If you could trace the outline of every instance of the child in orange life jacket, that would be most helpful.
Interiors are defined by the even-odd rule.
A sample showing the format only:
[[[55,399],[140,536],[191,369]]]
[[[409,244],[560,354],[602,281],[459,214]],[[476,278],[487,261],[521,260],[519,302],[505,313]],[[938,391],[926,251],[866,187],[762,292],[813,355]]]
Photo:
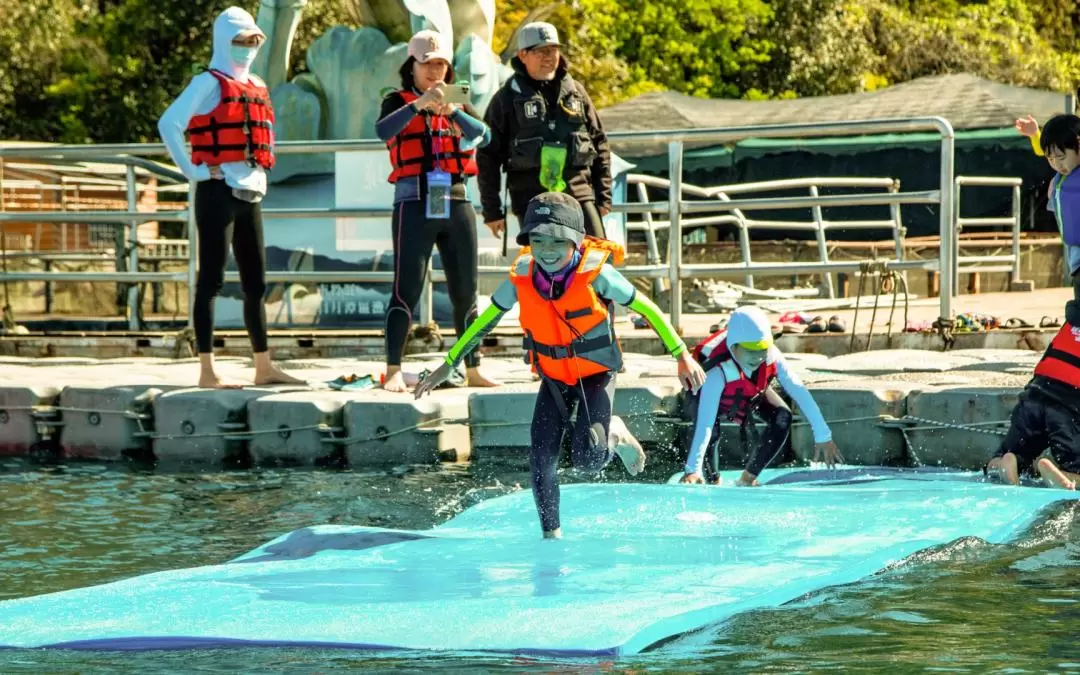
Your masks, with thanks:
[[[573,407],[578,406],[577,421],[571,432],[574,465],[585,470],[599,470],[617,454],[633,476],[644,468],[644,451],[618,418],[611,415],[615,376],[621,365],[621,352],[614,335],[613,308],[616,301],[645,316],[678,363],[678,374],[684,385],[695,391],[704,382],[704,373],[654,303],[636,293],[635,287],[610,264],[622,261],[622,248],[612,242],[585,236],[584,214],[578,201],[567,194],[550,192],[538,195],[529,202],[517,243],[526,247],[513,264],[509,278],[493,293],[491,306],[481,314],[450,351],[443,364],[415,387],[417,399],[447,379],[455,363],[468,353],[514,304],[520,304],[520,319],[528,359],[541,378],[531,426],[531,483],[545,539],[561,537],[558,484],[556,474],[562,437],[566,433]]]
[[[274,115],[266,85],[249,70],[265,37],[249,13],[237,7],[229,7],[214,20],[213,53],[209,69],[195,76],[159,120],[158,128],[172,160],[188,179],[195,182],[194,207],[199,241],[198,273],[192,317],[201,368],[199,387],[225,387],[215,373],[213,355],[213,300],[222,289],[230,244],[236,261],[243,293],[243,315],[254,353],[255,384],[304,382],[273,366],[267,344],[267,322],[263,298],[266,287],[261,201],[267,190],[267,173],[274,165]],[[185,130],[192,144],[190,156],[185,141]]]
[[[815,460],[823,459],[830,465],[843,460],[831,437],[831,432],[811,394],[788,367],[781,353],[773,344],[770,323],[762,311],[754,307],[741,307],[733,313],[726,328],[713,334],[695,348],[694,354],[706,373],[706,382],[697,395],[690,395],[694,421],[694,433],[682,483],[704,483],[706,479],[702,472],[703,459],[709,457],[709,482],[719,483],[716,425],[724,420],[748,424],[750,415],[756,410],[766,418],[768,426],[760,445],[752,455],[738,482],[739,485],[756,485],[758,476],[778,455],[787,439],[792,421],[791,410],[770,384],[777,379],[809,421],[815,437]]]
[[[1080,317],[1073,316],[1058,332],[1035,369],[1033,377],[1026,386],[1012,412],[1009,429],[997,452],[984,468],[984,472],[1002,477],[1009,483],[1018,484],[1020,472],[1031,468],[1033,462],[1040,476],[1052,486],[1074,490],[1080,480],[1080,327]],[[1049,446],[1051,456],[1039,458]]]

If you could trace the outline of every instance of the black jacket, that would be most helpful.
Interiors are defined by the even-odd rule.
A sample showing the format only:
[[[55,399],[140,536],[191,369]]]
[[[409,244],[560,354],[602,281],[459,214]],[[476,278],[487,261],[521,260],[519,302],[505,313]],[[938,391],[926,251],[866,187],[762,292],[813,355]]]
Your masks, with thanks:
[[[555,79],[550,82],[538,82],[529,77],[523,63],[516,57],[511,62],[516,73],[496,93],[488,106],[484,120],[491,130],[491,142],[477,151],[478,179],[484,222],[491,222],[505,217],[501,191],[501,172],[506,169],[511,211],[521,217],[531,197],[546,191],[539,181],[539,149],[543,141],[564,143],[569,150],[564,176],[566,191],[581,202],[594,201],[598,209],[612,207],[609,145],[595,108],[584,87],[569,75],[565,59],[561,59]]]

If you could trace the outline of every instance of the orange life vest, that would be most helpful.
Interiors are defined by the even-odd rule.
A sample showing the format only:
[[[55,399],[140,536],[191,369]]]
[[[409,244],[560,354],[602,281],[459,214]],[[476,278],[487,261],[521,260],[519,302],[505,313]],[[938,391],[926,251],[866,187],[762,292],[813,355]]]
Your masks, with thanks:
[[[270,169],[276,164],[273,152],[274,136],[273,126],[275,118],[267,88],[261,81],[253,77],[245,84],[212,69],[207,71],[217,79],[221,90],[221,101],[209,114],[195,116],[190,120],[187,130],[192,149],[192,162],[197,165],[204,164],[214,166],[232,162],[246,162],[251,165]]]
[[[726,337],[726,330],[719,330],[694,347],[692,354],[706,373],[715,367],[721,368],[725,377],[725,384],[717,414],[737,423],[744,422],[757,405],[777,374],[776,363],[763,362],[748,378],[743,372],[734,359],[727,344]]]
[[[1035,369],[1034,373],[1080,389],[1080,328],[1075,328],[1066,322],[1061,328]]]
[[[615,265],[623,262],[623,249],[616,243],[587,236],[583,242],[580,261],[568,280],[563,295],[552,300],[540,294],[533,284],[534,261],[529,248],[524,248],[511,268],[510,278],[516,288],[519,307],[519,322],[525,334],[523,343],[527,362],[531,362],[534,372],[572,386],[587,376],[617,370],[622,366],[622,355],[614,332],[613,305],[595,292],[592,284],[610,258]]]
[[[478,174],[474,150],[461,150],[462,137],[459,129],[448,117],[424,111],[416,115],[400,133],[388,141],[392,171],[388,179],[392,184],[403,177],[414,177],[438,168],[450,174],[460,176],[473,176]],[[407,105],[420,98],[415,92],[402,90],[398,92]]]

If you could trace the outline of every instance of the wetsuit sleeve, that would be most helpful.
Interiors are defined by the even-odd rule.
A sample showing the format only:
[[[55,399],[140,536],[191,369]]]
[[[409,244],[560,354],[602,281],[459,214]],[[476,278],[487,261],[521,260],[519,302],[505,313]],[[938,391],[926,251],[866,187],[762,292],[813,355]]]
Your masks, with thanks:
[[[516,290],[512,282],[508,280],[503,282],[491,297],[491,304],[466,329],[449,351],[445,360],[449,364],[454,367],[469,353],[473,350],[480,340],[496,326],[503,315],[516,304]]]
[[[383,98],[381,106],[380,116],[375,126],[376,134],[381,141],[387,142],[402,132],[409,123],[418,114],[415,108],[409,104],[405,104],[404,99],[398,94],[390,94]]]
[[[686,464],[684,469],[686,473],[701,473],[704,457],[715,425],[722,393],[726,384],[722,368],[713,367],[707,373],[705,382],[700,391],[693,438]]]
[[[476,154],[478,173],[477,180],[481,203],[483,219],[485,223],[491,222],[505,218],[501,196],[502,184],[502,169],[506,161],[509,130],[507,126],[503,90],[499,90],[492,99],[486,111],[484,120],[489,130],[489,140],[487,144],[479,148]]]
[[[192,162],[185,138],[185,132],[192,117],[207,109],[213,110],[214,102],[221,98],[220,86],[214,76],[208,73],[202,73],[194,77],[177,99],[168,107],[158,122],[159,133],[173,162],[188,179],[194,181],[205,181],[211,178],[210,167],[204,164],[196,165]]]
[[[591,179],[595,197],[595,204],[598,209],[610,209],[612,205],[612,191],[611,158],[609,143],[596,109],[588,94],[582,89],[585,99],[590,137],[597,152],[597,156],[590,169]]]
[[[1038,130],[1035,135],[1029,137],[1034,153],[1038,156],[1044,156],[1044,153],[1041,147],[1041,130]]]
[[[471,109],[466,109],[458,108],[452,113],[451,118],[458,126],[461,130],[464,137],[470,141],[474,141],[480,139],[473,147],[483,147],[489,143],[491,137],[490,130],[484,122],[476,118],[472,113]]]
[[[602,297],[627,307],[643,316],[658,335],[671,355],[676,357],[686,350],[686,346],[658,307],[648,298],[637,293],[637,289],[619,272],[607,262],[593,282],[593,289]]]
[[[813,396],[797,376],[788,366],[782,355],[778,353],[776,362],[777,372],[777,379],[784,390],[792,399],[800,411],[809,423],[813,432],[815,443],[824,443],[832,440],[832,434]]]

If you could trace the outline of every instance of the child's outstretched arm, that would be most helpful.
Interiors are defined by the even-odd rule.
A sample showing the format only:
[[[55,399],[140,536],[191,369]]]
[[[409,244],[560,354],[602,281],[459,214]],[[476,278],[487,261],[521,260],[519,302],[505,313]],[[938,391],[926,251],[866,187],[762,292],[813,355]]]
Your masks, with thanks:
[[[474,349],[479,343],[498,323],[502,316],[517,303],[516,289],[511,281],[505,280],[491,297],[491,304],[466,329],[449,351],[443,364],[418,384],[414,391],[417,399],[443,382],[462,359]]]
[[[1030,114],[1025,118],[1017,119],[1015,123],[1015,128],[1023,135],[1028,137],[1034,152],[1038,156],[1044,156],[1041,146],[1040,129],[1036,120]]]
[[[812,395],[795,373],[791,371],[782,355],[777,351],[776,359],[777,377],[784,391],[788,393],[810,425],[813,432],[815,443],[815,462],[821,458],[828,464],[833,464],[844,461],[832,440],[832,433],[822,414],[820,409]]]
[[[669,353],[679,361],[679,376],[685,387],[695,392],[704,384],[705,375],[674,328],[655,304],[648,298],[637,293],[637,289],[620,273],[609,264],[605,264],[600,273],[593,283],[593,288],[600,296],[629,308],[642,315],[661,339]]]
[[[684,475],[680,482],[691,483],[704,483],[702,472],[703,461],[713,433],[726,380],[722,369],[714,366],[706,375],[705,384],[700,388],[693,437],[684,470]]]

